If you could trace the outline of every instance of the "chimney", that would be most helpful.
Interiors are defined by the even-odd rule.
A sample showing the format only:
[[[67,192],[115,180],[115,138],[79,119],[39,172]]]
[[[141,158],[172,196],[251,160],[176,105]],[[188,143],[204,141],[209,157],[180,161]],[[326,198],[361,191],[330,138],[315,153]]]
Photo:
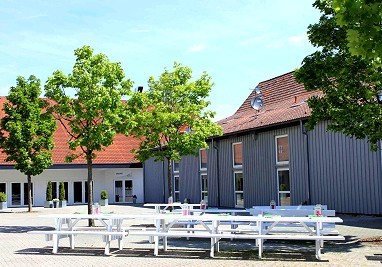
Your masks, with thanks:
[[[296,96],[294,96],[294,103],[297,104],[297,101],[298,97]]]

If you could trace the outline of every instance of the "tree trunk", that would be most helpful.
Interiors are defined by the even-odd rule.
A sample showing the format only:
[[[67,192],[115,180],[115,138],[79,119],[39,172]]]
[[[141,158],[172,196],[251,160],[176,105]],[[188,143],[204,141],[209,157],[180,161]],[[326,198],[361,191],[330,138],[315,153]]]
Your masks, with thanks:
[[[88,203],[88,214],[92,214],[93,212],[93,185],[92,180],[93,182],[92,175],[92,153],[90,152],[88,152],[87,156],[86,154],[88,173],[87,185],[88,187],[88,193],[87,197]],[[88,224],[90,228],[91,227],[94,226],[94,220],[90,218]]]
[[[32,179],[30,174],[27,174],[28,188],[28,212],[32,212]]]

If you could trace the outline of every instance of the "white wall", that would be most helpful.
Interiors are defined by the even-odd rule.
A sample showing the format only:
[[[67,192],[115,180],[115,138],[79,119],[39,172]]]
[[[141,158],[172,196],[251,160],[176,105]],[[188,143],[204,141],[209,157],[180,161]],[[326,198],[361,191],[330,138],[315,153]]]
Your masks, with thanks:
[[[143,174],[143,168],[93,168],[94,194],[94,202],[99,202],[101,190],[107,190],[109,197],[109,203],[113,204],[115,199],[114,188],[114,181],[117,179],[129,179],[133,180],[133,194],[137,195],[137,203],[144,203]],[[33,189],[34,206],[44,206],[46,187],[48,181],[57,182],[68,182],[68,204],[70,205],[74,203],[73,190],[73,182],[78,181],[87,181],[87,171],[86,167],[81,169],[50,169],[46,170],[40,175],[32,177]],[[20,183],[27,183],[27,179],[25,175],[16,170],[11,169],[9,170],[0,170],[0,183],[6,183],[6,190],[8,206],[11,207],[11,184],[15,182]]]

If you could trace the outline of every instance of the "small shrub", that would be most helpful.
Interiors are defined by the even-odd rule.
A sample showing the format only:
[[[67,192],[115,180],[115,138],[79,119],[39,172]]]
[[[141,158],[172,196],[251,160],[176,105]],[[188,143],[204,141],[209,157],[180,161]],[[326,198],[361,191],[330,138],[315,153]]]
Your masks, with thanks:
[[[108,194],[106,190],[102,190],[101,193],[101,199],[108,199]]]
[[[59,200],[61,201],[65,200],[65,191],[64,182],[61,182],[59,185]]]
[[[46,192],[46,201],[52,201],[53,197],[52,192],[52,182],[50,181],[49,180],[47,185]]]
[[[0,192],[0,202],[6,202],[6,194],[4,192]]]

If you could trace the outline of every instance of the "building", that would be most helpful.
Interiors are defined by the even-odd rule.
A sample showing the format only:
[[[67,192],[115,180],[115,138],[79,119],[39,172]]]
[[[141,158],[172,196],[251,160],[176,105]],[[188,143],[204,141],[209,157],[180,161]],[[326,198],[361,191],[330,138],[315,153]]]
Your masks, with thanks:
[[[369,145],[366,140],[357,140],[341,134],[326,132],[327,122],[321,122],[313,131],[307,131],[304,125],[311,113],[306,101],[309,97],[320,92],[307,92],[302,84],[297,83],[292,72],[259,83],[260,94],[254,90],[233,115],[218,122],[223,128],[224,136],[208,139],[209,150],[200,150],[199,157],[187,156],[177,163],[173,173],[175,198],[181,201],[189,197],[192,203],[199,202],[203,197],[208,196],[209,205],[219,207],[243,207],[248,208],[254,205],[268,205],[274,199],[279,205],[324,204],[340,213],[371,214],[382,214],[382,161],[381,152],[370,152]],[[166,163],[150,160],[144,163],[145,183],[145,202],[162,202],[167,200]],[[253,108],[257,103],[253,99],[262,96],[263,107],[259,111]]]
[[[99,153],[93,164],[94,198],[94,202],[99,202],[101,190],[107,190],[109,199],[109,203],[133,203],[133,195],[137,196],[136,203],[144,203],[143,167],[141,163],[134,159],[134,155],[130,151],[134,148],[138,148],[138,140],[122,135],[117,135],[113,144]],[[52,181],[53,189],[53,197],[58,199],[58,187],[60,182],[64,182],[66,194],[66,198],[69,205],[82,204],[87,203],[87,168],[86,161],[80,158],[71,163],[65,163],[65,156],[71,154],[67,144],[69,136],[59,122],[58,127],[54,134],[55,147],[53,151],[53,159],[54,165],[39,175],[32,177],[32,197],[34,206],[44,206],[46,187],[49,180]],[[0,192],[5,192],[7,195],[7,203],[8,207],[14,207],[27,205],[27,179],[25,175],[14,169],[13,165],[5,161],[6,155],[0,152]],[[0,96],[0,117],[4,116],[2,108],[6,98]]]

